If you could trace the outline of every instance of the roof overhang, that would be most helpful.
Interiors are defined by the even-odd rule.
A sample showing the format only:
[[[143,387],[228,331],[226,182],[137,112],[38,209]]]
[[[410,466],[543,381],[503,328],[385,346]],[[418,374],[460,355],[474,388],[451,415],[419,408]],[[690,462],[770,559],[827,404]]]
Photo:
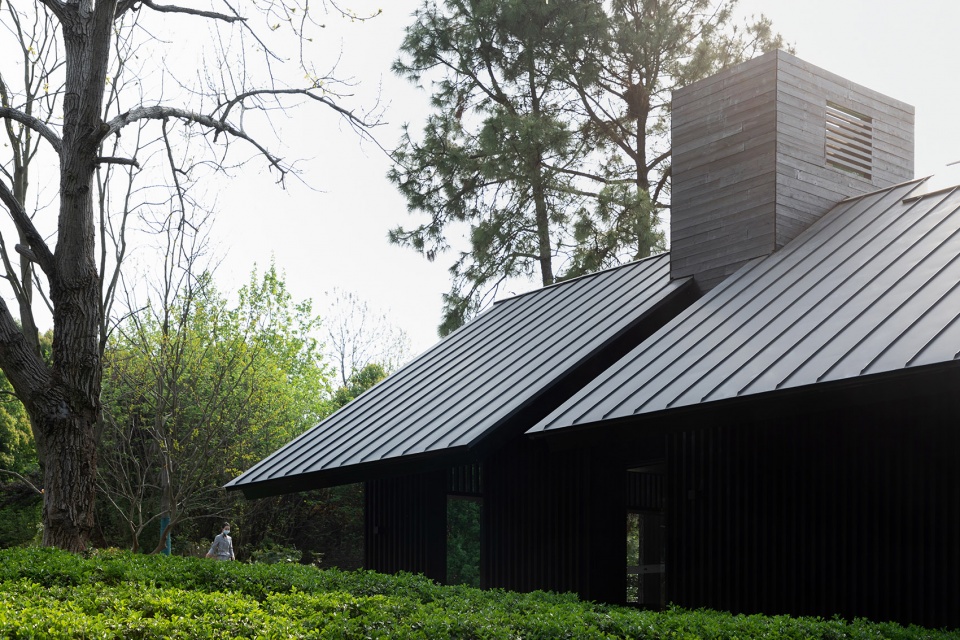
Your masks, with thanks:
[[[862,407],[866,410],[879,402],[940,403],[960,402],[960,360],[945,362],[767,392],[607,420],[581,424],[571,427],[530,433],[528,437],[547,440],[553,449],[593,447],[622,451],[626,459],[637,455],[637,447],[647,446],[654,439],[670,434],[694,429],[745,424],[774,424],[785,415],[821,416],[834,410]]]
[[[542,419],[560,404],[691,304],[700,296],[692,277],[671,282],[661,296],[617,330],[608,334],[581,357],[562,370],[545,372],[549,377],[526,397],[476,435],[473,439],[462,444],[421,452],[408,453],[349,464],[332,465],[326,468],[295,470],[281,475],[257,476],[255,467],[226,485],[226,490],[240,490],[248,498],[257,498],[356,482],[430,471],[477,462],[492,451],[513,439],[522,437],[528,428]],[[371,431],[379,433],[391,433],[390,424],[379,424]],[[442,397],[443,388],[434,389],[435,396]],[[290,443],[287,448],[297,448],[299,439]],[[362,396],[357,401],[370,401],[368,397]],[[578,318],[568,318],[569,322],[577,322]]]
[[[225,487],[228,491],[239,490],[246,499],[256,499],[360,482],[440,470],[474,462],[474,457],[465,446],[436,452],[430,452],[383,461],[377,461],[343,467],[275,478],[237,485],[229,482]]]

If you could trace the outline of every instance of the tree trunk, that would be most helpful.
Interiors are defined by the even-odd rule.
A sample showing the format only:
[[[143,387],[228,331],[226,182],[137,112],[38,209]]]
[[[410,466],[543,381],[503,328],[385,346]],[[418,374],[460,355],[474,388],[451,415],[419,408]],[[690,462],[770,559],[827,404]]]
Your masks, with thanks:
[[[78,416],[62,416],[39,421],[38,429],[44,433],[45,463],[44,467],[43,546],[54,546],[72,551],[84,550],[94,525],[93,508],[95,491],[96,449],[92,423]]]
[[[53,363],[44,389],[35,384],[17,389],[19,397],[30,397],[26,404],[39,436],[37,445],[44,462],[44,545],[75,551],[85,549],[93,526],[96,468],[97,425],[101,412],[100,398],[102,367],[99,351],[99,334],[102,312],[99,274],[97,270],[92,186],[103,124],[101,116],[116,2],[107,0],[58,6],[63,28],[65,63],[65,89],[63,101],[63,132],[60,159],[60,204],[56,248],[47,273],[53,305]]]
[[[532,150],[529,175],[532,180],[532,187],[535,209],[535,219],[537,234],[539,261],[543,286],[548,286],[554,284],[554,276],[552,264],[552,249],[550,235],[550,228],[549,211],[547,203],[544,175],[543,151],[541,147],[541,140],[536,140],[536,148]],[[527,69],[531,107],[531,112],[534,118],[538,119],[542,117],[540,103],[535,60],[533,53],[534,47],[529,45],[527,55]]]
[[[541,277],[543,286],[550,286],[554,281],[552,262],[552,249],[550,239],[549,214],[543,187],[539,181],[533,186],[536,212],[536,223],[538,240],[539,262],[541,269]]]

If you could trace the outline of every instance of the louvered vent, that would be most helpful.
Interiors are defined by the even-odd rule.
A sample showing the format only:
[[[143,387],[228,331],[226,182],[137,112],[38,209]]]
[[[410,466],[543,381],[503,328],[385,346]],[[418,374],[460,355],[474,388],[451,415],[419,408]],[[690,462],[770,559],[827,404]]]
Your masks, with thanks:
[[[828,101],[826,107],[826,163],[830,166],[857,175],[869,181],[872,177],[873,125],[870,117]]]

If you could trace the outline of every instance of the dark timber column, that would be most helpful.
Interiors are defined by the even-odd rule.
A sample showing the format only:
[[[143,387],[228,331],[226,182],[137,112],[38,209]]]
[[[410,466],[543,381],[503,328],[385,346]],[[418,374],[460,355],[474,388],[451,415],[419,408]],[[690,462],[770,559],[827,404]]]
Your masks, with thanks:
[[[426,473],[366,482],[365,494],[365,568],[385,573],[404,571],[423,574],[442,583],[446,576],[446,506],[445,475],[443,471]]]
[[[597,601],[622,602],[626,592],[625,559],[626,554],[624,472],[621,466],[609,463],[584,450],[550,452],[542,441],[518,440],[487,458],[484,463],[484,499],[481,560],[483,586],[521,591],[544,590],[578,593],[581,597]]]
[[[591,452],[589,459],[589,484],[585,497],[587,537],[588,542],[584,550],[587,554],[588,582],[585,589],[581,589],[580,594],[583,598],[600,602],[623,603],[626,597],[626,472],[623,466],[597,452]]]

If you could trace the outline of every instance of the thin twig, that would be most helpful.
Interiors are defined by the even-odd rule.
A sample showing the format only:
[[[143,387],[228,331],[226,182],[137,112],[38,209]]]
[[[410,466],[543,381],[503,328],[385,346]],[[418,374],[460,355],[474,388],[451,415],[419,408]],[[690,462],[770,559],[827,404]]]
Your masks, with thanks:
[[[8,474],[16,477],[25,484],[38,495],[42,495],[43,491],[35,486],[26,478],[20,474],[15,472],[4,469],[0,469],[0,473]]]

